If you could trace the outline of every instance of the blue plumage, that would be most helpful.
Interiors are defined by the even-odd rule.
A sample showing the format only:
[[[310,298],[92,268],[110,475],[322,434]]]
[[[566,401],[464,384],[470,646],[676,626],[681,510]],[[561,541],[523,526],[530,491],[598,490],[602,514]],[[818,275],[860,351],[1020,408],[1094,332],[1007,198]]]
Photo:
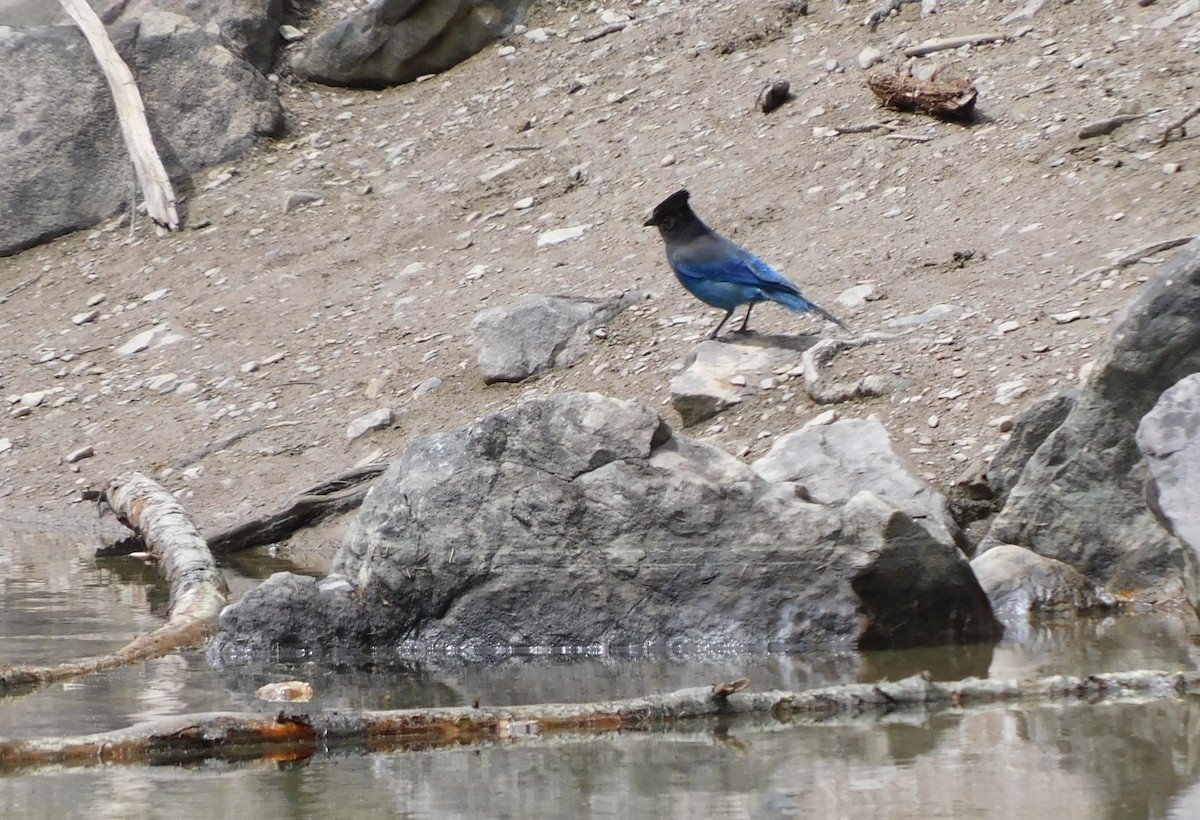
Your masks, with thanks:
[[[665,243],[668,262],[684,288],[706,304],[725,310],[726,314],[709,337],[714,339],[739,305],[749,305],[739,332],[746,331],[752,305],[762,301],[773,301],[794,312],[812,312],[848,331],[848,327],[832,314],[805,298],[790,281],[753,254],[713,231],[698,218],[688,204],[689,192],[682,190],[673,194],[658,205],[644,225],[658,227]]]

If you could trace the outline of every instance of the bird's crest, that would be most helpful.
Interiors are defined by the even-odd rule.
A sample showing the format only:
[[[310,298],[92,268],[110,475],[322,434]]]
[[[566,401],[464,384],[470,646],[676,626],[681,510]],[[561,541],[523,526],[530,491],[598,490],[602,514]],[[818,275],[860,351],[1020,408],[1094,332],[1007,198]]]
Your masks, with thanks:
[[[686,189],[681,189],[660,202],[654,209],[650,218],[645,224],[649,226],[656,226],[662,224],[665,218],[690,210],[687,203],[690,195]]]

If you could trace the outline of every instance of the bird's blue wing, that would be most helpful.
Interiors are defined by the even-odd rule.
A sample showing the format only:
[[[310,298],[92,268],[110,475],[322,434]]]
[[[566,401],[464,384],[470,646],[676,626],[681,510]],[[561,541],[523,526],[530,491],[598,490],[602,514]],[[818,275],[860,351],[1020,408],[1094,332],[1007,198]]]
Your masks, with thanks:
[[[680,277],[691,282],[724,283],[741,287],[763,289],[763,298],[770,298],[767,294],[780,292],[799,295],[798,289],[780,273],[753,254],[729,240],[715,234],[694,239],[679,247],[670,259],[672,266]]]

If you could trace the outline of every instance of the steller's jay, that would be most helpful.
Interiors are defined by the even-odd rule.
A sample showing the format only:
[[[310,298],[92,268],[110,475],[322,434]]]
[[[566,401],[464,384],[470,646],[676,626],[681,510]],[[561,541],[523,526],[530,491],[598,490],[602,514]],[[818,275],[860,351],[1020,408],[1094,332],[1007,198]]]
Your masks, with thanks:
[[[664,240],[668,262],[685,289],[708,305],[725,310],[726,314],[708,338],[714,339],[739,305],[749,305],[738,333],[746,331],[751,309],[757,302],[773,301],[794,312],[812,312],[848,331],[848,327],[832,314],[805,298],[791,282],[756,256],[713,231],[688,206],[689,191],[680,190],[663,200],[644,224],[658,228]]]

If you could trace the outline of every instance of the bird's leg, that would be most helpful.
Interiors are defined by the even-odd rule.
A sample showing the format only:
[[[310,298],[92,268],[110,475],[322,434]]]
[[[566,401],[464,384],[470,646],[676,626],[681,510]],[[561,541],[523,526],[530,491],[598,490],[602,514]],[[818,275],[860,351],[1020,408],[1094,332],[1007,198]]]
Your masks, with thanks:
[[[732,315],[735,309],[731,308],[726,314],[716,328],[712,331],[708,337],[708,339],[715,339],[724,325]]]
[[[750,315],[754,303],[752,301],[748,306],[745,316],[742,323],[737,332],[742,333],[747,332],[747,328]]]

